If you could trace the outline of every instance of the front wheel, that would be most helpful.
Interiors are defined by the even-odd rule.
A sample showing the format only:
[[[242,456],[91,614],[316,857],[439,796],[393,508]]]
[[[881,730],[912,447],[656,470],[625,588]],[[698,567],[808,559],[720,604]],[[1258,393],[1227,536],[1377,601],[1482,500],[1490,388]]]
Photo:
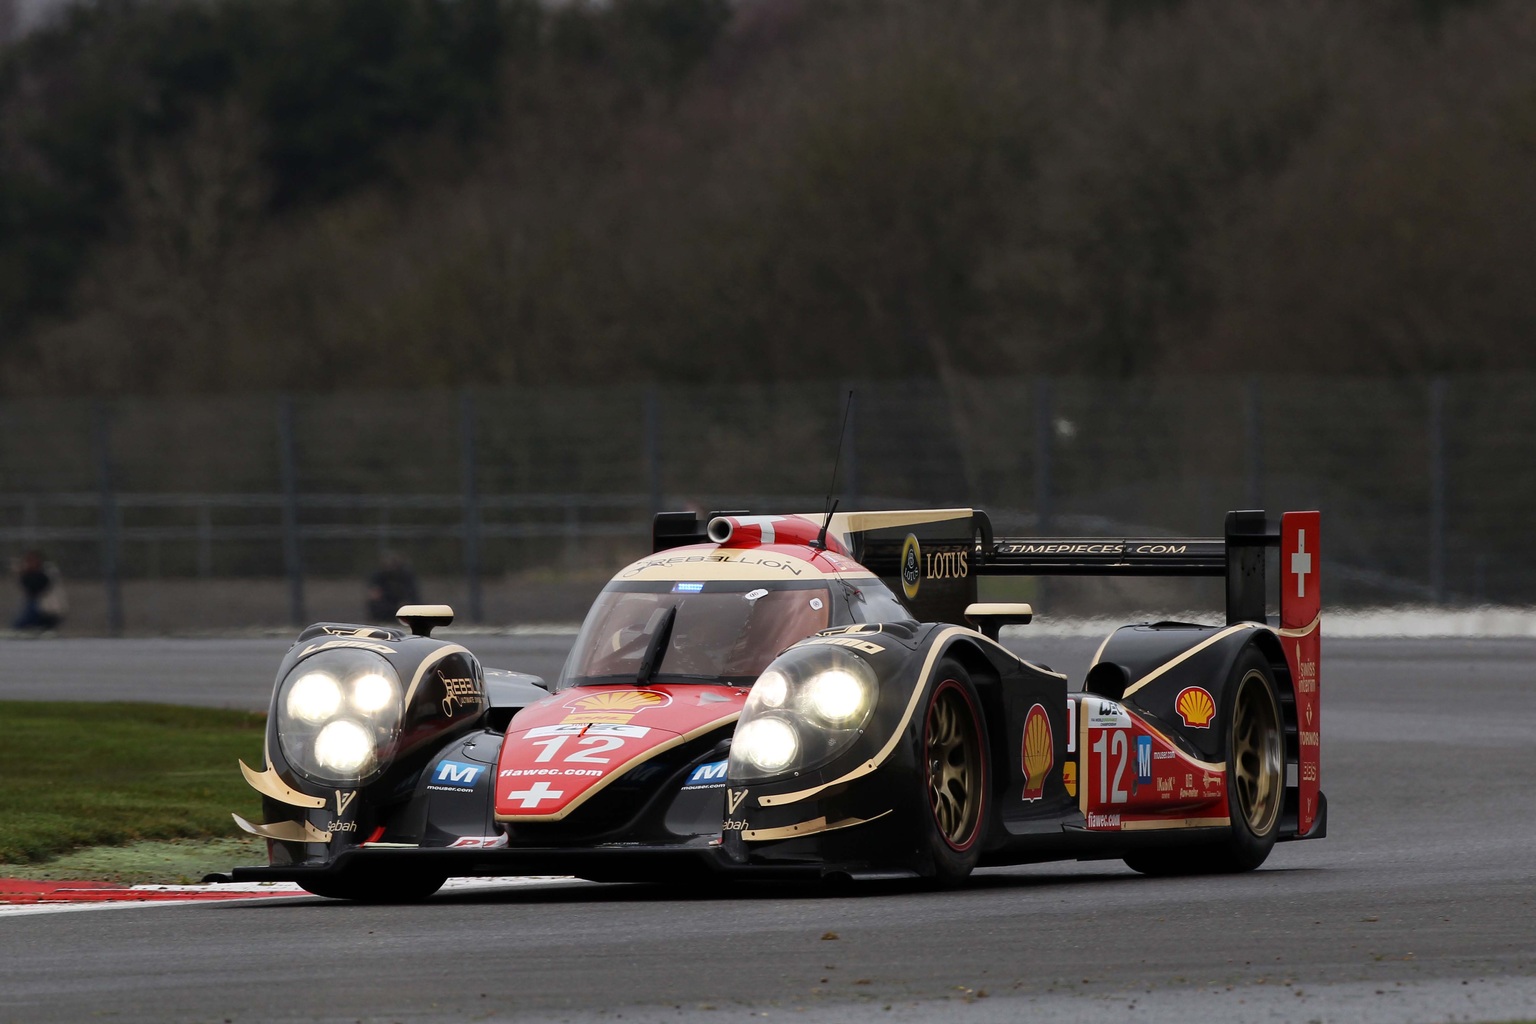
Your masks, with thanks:
[[[934,871],[933,879],[940,884],[953,884],[967,877],[979,859],[989,807],[986,734],[977,694],[966,668],[950,658],[939,662],[925,709],[922,747],[919,753],[928,813],[924,819],[926,845]]]
[[[1223,843],[1199,847],[1145,850],[1125,857],[1125,863],[1138,872],[1153,875],[1242,872],[1255,869],[1266,860],[1276,841],[1284,798],[1285,776],[1284,732],[1276,686],[1269,663],[1260,652],[1250,647],[1237,659],[1222,696],[1223,720],[1227,723],[1225,764],[1230,835]]]

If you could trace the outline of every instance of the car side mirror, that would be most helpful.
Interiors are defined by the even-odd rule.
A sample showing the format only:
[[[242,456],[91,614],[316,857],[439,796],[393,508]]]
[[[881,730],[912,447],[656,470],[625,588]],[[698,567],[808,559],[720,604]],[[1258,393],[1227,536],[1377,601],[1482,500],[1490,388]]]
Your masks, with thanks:
[[[1016,624],[1027,624],[1032,621],[1033,613],[1032,606],[1027,603],[971,603],[965,610],[965,619],[981,633],[994,641],[999,640],[1001,626]]]
[[[418,604],[401,606],[397,612],[397,618],[410,629],[413,635],[429,638],[434,627],[450,625],[456,616],[451,606],[442,604],[435,605]]]

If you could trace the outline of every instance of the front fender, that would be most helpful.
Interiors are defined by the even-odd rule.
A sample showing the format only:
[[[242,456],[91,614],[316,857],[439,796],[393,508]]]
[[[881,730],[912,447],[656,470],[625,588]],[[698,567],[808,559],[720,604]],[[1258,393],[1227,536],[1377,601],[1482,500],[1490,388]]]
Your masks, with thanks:
[[[893,869],[922,874],[930,872],[925,859],[923,821],[928,809],[920,778],[924,698],[932,684],[936,665],[949,654],[970,669],[980,689],[992,689],[1012,655],[968,628],[936,624],[912,625],[858,625],[824,632],[801,643],[858,643],[855,649],[875,670],[878,681],[877,705],[859,740],[825,765],[763,781],[729,777],[723,843],[726,854],[738,863],[802,860],[820,861],[827,870]]]
[[[425,815],[412,802],[423,770],[462,736],[484,730],[490,707],[484,672],[474,654],[457,644],[378,627],[321,622],[304,630],[284,658],[276,675],[268,720],[263,766],[260,772],[241,763],[247,781],[263,796],[264,823],[236,822],[245,830],[268,839],[272,864],[327,864],[343,851],[367,841],[419,842]],[[380,764],[366,776],[355,780],[310,777],[290,761],[283,734],[279,702],[284,681],[309,658],[325,651],[363,648],[391,665],[400,685],[400,723],[394,741],[378,753]]]

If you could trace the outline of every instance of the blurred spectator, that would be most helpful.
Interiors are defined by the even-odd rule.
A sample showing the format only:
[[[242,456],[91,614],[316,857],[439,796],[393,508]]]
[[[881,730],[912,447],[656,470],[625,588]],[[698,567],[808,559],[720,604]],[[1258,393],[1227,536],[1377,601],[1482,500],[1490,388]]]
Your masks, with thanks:
[[[366,594],[367,615],[370,621],[383,623],[394,622],[399,608],[403,605],[419,603],[416,579],[411,569],[402,557],[395,553],[389,552],[383,556],[379,567],[369,579]]]
[[[23,593],[23,606],[12,624],[15,630],[49,630],[57,627],[67,611],[67,601],[60,574],[56,566],[45,562],[41,552],[32,549],[24,555],[17,567],[17,578]]]

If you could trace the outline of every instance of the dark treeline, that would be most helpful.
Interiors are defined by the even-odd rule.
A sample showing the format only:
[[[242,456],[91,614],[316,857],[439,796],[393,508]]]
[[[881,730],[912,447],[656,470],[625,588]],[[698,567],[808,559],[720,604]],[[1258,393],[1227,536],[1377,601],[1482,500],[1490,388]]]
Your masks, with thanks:
[[[0,56],[0,393],[176,392],[666,379],[864,375],[1299,371],[1381,375],[1536,368],[1536,60],[1536,4],[1522,0],[623,0],[597,5],[497,0],[99,0]]]

